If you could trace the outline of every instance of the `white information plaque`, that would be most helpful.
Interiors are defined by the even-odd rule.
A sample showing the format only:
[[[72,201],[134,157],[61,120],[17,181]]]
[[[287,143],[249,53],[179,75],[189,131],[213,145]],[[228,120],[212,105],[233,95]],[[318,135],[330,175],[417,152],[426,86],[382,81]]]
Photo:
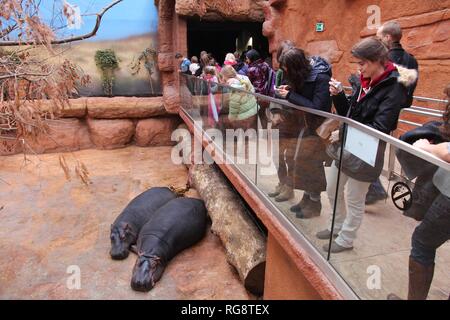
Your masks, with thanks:
[[[347,128],[347,135],[346,139],[345,150],[346,150],[359,158],[371,166],[375,167],[376,158],[378,150],[379,143],[379,139],[371,136],[363,132],[349,126]]]

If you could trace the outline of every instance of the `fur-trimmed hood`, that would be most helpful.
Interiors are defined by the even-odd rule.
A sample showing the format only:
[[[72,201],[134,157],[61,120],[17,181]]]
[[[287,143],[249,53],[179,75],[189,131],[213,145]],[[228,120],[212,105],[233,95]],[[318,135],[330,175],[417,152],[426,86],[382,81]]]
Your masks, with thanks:
[[[395,64],[394,64],[397,69],[399,74],[398,81],[400,83],[407,88],[413,85],[417,82],[418,78],[418,71],[414,69],[409,69],[405,67]]]

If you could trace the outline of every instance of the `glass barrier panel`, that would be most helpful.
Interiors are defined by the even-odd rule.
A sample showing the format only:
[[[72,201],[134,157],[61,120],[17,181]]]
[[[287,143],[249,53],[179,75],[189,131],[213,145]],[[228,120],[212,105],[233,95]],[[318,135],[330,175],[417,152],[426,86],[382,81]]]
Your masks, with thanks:
[[[227,157],[227,161],[236,166],[251,182],[256,183],[256,176],[258,144],[257,142],[258,134],[258,110],[259,106],[257,98],[250,93],[239,90],[229,87],[223,87],[222,104],[221,112],[223,133],[225,140],[224,147]]]
[[[448,300],[450,288],[449,266],[450,262],[450,243],[448,243],[450,226],[450,171],[430,163],[407,151],[398,149],[386,142],[376,138],[368,132],[350,125],[346,127],[344,136],[345,144],[334,221],[335,238],[331,246],[330,262],[342,277],[361,299],[386,299],[391,292],[406,300],[408,296],[408,287],[412,288],[409,296],[422,299]]]
[[[336,187],[329,189],[332,195],[328,197],[326,174],[330,169],[333,160],[327,152],[340,149],[340,142],[331,143],[331,136],[336,135],[341,125],[339,121],[312,114],[279,104],[271,101],[264,112],[268,119],[267,126],[260,133],[260,149],[257,185],[272,202],[296,228],[300,232],[304,235],[315,248],[326,258],[328,253],[321,249],[330,242],[331,233],[327,231],[331,226],[331,218],[333,214]],[[335,152],[336,156],[341,156]]]

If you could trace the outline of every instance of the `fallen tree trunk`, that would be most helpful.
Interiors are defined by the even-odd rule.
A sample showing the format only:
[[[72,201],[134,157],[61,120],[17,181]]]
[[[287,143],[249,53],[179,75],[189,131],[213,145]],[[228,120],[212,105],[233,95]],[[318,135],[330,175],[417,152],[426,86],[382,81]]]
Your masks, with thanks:
[[[247,290],[257,295],[262,295],[264,287],[264,278],[266,254],[266,242],[264,237],[249,216],[247,210],[236,193],[232,189],[221,172],[215,166],[207,165],[192,165],[190,168],[190,182],[200,195],[205,202],[208,213],[212,221],[212,232],[220,238],[226,250],[228,262],[235,267]]]

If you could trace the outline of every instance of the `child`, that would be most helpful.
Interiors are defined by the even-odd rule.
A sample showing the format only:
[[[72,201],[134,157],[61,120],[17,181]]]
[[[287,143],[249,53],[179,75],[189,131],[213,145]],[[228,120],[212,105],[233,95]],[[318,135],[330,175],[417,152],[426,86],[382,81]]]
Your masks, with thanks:
[[[199,71],[200,67],[198,58],[195,56],[194,55],[191,59],[191,63],[189,67],[189,69],[192,75],[197,76],[197,72]]]
[[[201,77],[202,79],[207,81],[210,82],[218,83],[218,79],[216,75],[216,68],[213,66],[206,66],[203,71],[203,73]]]
[[[202,79],[207,81],[207,87],[201,90],[202,92],[207,93],[208,97],[208,124],[213,127],[219,122],[220,106],[220,102],[215,94],[218,89],[218,79],[216,75],[216,68],[213,66],[206,66],[203,70]]]
[[[180,72],[184,73],[189,74],[189,69],[191,62],[181,54],[179,53],[178,52],[175,56],[175,57],[178,61],[180,65],[179,69],[179,73]]]
[[[230,95],[229,106],[229,120],[233,128],[237,129],[238,128],[247,129],[256,127],[257,120],[258,106],[256,98],[252,95],[241,91],[233,90]],[[251,92],[254,92],[254,88],[248,77],[237,74],[235,70],[232,66],[225,66],[220,74],[222,81],[233,88],[239,89]]]

